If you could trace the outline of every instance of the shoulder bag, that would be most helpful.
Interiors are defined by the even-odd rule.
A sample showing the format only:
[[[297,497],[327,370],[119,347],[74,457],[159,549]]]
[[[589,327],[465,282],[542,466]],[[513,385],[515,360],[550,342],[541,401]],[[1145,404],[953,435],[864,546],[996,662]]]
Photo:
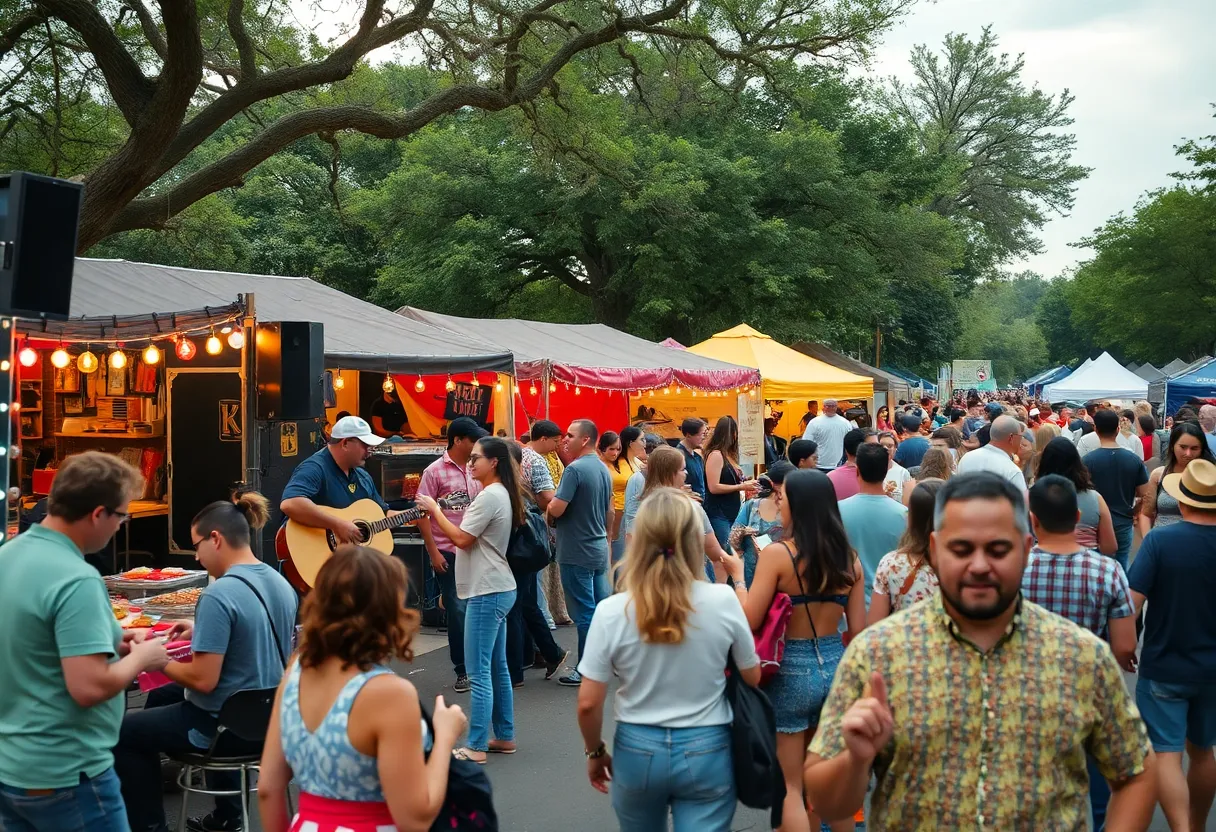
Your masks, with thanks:
[[[742,681],[733,657],[728,648],[727,665],[726,698],[732,709],[731,736],[732,767],[738,800],[748,807],[770,810],[772,829],[781,826],[786,787],[777,752],[775,709],[766,694]]]
[[[439,813],[430,828],[431,832],[496,832],[499,828],[493,799],[491,783],[481,765],[468,760],[461,760],[454,757],[450,760],[446,794]],[[420,702],[421,713],[433,741],[434,729],[430,713]]]
[[[231,577],[245,584],[253,593],[263,608],[266,614],[271,632],[274,639],[279,656],[285,670],[291,654],[283,649],[283,644],[276,630],[273,617],[264,598],[252,582],[238,575],[234,574],[230,572],[221,577]]]

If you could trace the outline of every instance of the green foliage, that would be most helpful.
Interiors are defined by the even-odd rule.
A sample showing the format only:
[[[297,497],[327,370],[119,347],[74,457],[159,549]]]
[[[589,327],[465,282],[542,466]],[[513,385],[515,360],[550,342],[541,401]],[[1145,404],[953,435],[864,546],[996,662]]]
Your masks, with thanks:
[[[976,360],[991,359],[994,376],[1001,385],[1023,380],[1045,368],[1048,358],[1047,344],[1034,316],[1035,307],[1048,289],[1049,283],[1034,273],[1025,273],[1010,281],[995,281],[978,284],[961,304],[960,315],[961,326],[955,350],[955,358]]]
[[[1065,214],[1072,208],[1076,184],[1088,175],[1089,169],[1070,163],[1076,137],[1065,129],[1073,123],[1068,111],[1074,99],[1066,89],[1056,97],[1022,82],[1023,58],[997,52],[998,38],[986,27],[976,42],[956,33],[946,36],[941,55],[922,45],[913,49],[911,61],[916,80],[908,86],[892,79],[890,93],[883,98],[890,110],[915,128],[922,149],[944,175],[929,205],[935,211],[958,222],[969,237],[966,264],[959,276],[964,287],[977,278],[994,277],[997,267],[1019,257],[1039,252],[1042,246],[1037,234],[1052,213]]]

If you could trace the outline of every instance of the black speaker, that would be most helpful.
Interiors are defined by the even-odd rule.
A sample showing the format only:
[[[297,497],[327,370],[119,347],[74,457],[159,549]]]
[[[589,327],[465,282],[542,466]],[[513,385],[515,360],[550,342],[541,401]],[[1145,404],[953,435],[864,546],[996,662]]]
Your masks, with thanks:
[[[68,320],[83,184],[23,172],[0,175],[0,315],[57,320]]]
[[[324,378],[323,325],[317,322],[278,322],[258,324],[256,335],[257,418],[261,420],[297,420],[314,418],[324,414],[323,384]]]

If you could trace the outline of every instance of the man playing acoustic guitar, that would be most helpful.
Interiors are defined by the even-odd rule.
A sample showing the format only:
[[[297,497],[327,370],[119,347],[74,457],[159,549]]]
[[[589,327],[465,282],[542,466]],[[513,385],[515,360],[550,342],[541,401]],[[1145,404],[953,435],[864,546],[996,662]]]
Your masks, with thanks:
[[[345,416],[337,421],[331,431],[327,446],[303,461],[296,467],[283,492],[280,509],[287,518],[303,525],[329,529],[340,543],[362,543],[361,533],[355,522],[326,513],[320,507],[343,509],[362,499],[373,499],[390,518],[400,513],[389,509],[379,493],[370,474],[363,468],[373,448],[386,440],[375,434],[365,420],[357,416]]]

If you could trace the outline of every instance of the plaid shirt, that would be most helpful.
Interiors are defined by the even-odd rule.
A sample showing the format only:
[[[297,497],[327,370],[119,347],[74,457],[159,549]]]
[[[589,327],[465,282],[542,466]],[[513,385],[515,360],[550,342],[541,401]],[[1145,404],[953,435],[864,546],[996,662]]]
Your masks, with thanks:
[[[1133,615],[1128,580],[1120,564],[1115,560],[1088,549],[1065,555],[1049,553],[1036,546],[1032,549],[1030,562],[1023,579],[1022,590],[1024,597],[1100,636],[1105,633],[1109,618],[1123,618]]]
[[[467,467],[459,465],[452,460],[447,451],[442,457],[429,465],[422,475],[416,493],[438,500],[458,491],[466,491],[471,501],[482,489],[482,485],[472,476]],[[457,548],[436,524],[432,524],[432,533],[437,548],[442,552],[454,553]],[[462,510],[444,510],[444,514],[455,526],[460,526],[463,514]]]

